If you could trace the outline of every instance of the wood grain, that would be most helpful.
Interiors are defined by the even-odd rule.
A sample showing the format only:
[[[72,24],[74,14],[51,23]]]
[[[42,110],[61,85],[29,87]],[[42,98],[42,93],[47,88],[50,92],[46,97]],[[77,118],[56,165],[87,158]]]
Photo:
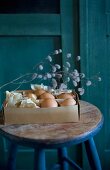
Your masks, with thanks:
[[[52,144],[66,142],[73,140],[79,139],[83,137],[86,137],[97,131],[98,127],[100,127],[100,123],[101,125],[103,121],[103,119],[102,115],[99,109],[95,106],[89,103],[82,101],[80,101],[81,111],[81,117],[79,122],[75,123],[71,123],[53,124],[36,124],[18,125],[1,125],[0,128],[0,132],[9,138],[10,138],[9,136],[13,137],[18,139],[22,139],[30,140],[43,143]]]

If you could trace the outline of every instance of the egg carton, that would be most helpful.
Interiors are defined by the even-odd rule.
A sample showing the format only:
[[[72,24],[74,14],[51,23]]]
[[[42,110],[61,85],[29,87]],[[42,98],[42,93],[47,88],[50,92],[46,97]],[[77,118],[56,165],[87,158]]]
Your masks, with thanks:
[[[58,107],[40,108],[35,108],[17,107],[12,107],[6,106],[6,101],[2,109],[2,113],[3,121],[4,124],[27,124],[44,123],[59,123],[72,122],[76,122],[80,121],[80,108],[79,101],[77,93],[73,92],[72,92],[75,96],[76,104],[72,106],[62,106]],[[25,90],[21,91],[18,91],[23,94],[23,93],[34,92],[31,90]],[[63,101],[65,100],[63,99],[54,99],[59,103]],[[36,100],[37,102],[40,101],[40,102],[44,99],[38,99],[38,101]]]

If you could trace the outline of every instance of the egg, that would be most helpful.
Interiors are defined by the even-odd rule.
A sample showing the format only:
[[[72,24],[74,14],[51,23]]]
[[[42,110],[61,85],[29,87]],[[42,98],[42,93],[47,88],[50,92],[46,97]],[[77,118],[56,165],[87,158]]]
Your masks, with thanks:
[[[59,103],[61,107],[62,106],[72,106],[76,104],[76,101],[73,99],[70,98],[66,99],[62,102]]]
[[[46,92],[44,89],[36,89],[34,92],[34,94],[38,97],[42,94]]]
[[[56,96],[58,97],[56,98],[61,99],[65,99],[69,98],[73,99],[73,97],[74,97],[72,93],[62,93]]]
[[[26,97],[36,100],[37,96],[35,94],[31,93],[27,93],[26,96]]]
[[[42,101],[40,106],[42,107],[40,108],[44,108],[53,107],[57,107],[58,105],[58,104],[55,99],[53,99],[47,98],[49,99],[45,99]]]
[[[50,93],[46,92],[42,94],[39,96],[39,99],[44,99],[48,98],[52,99],[56,98]]]

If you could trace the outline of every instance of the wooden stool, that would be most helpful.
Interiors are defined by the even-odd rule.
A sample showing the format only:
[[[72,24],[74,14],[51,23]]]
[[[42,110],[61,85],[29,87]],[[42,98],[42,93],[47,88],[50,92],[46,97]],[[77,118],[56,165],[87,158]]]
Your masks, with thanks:
[[[68,168],[68,164],[76,170],[81,170],[81,167],[80,167],[72,160],[68,157],[67,152],[67,148],[70,146],[79,144],[84,142],[87,154],[88,159],[92,170],[101,170],[101,166],[99,158],[95,144],[93,138],[93,136],[97,134],[101,128],[103,123],[103,117],[102,115],[97,107],[89,103],[82,101],[80,101],[81,109],[81,119],[79,122],[75,123],[50,124],[38,124],[16,125],[1,125],[0,128],[0,133],[11,142],[11,146],[10,149],[8,162],[7,167],[8,170],[15,170],[16,168],[16,162],[17,146],[20,145],[34,148],[35,152],[34,161],[34,170],[46,170],[45,159],[45,149],[57,149],[58,153],[58,163],[60,166],[60,170],[67,170]]]

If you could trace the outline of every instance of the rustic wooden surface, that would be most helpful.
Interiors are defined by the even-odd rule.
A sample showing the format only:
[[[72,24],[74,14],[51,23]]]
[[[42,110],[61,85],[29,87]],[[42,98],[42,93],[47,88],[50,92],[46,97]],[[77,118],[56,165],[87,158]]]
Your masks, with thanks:
[[[82,101],[80,101],[81,111],[81,117],[79,122],[75,123],[71,123],[53,124],[36,124],[18,125],[0,125],[0,132],[5,134],[5,133],[12,136],[22,139],[26,138],[27,139],[31,139],[35,141],[49,143],[59,143],[69,141],[69,140],[73,140],[79,138],[83,136],[89,136],[90,133],[96,131],[98,127],[101,123],[103,119],[102,115],[99,109],[95,106],[89,103]]]

